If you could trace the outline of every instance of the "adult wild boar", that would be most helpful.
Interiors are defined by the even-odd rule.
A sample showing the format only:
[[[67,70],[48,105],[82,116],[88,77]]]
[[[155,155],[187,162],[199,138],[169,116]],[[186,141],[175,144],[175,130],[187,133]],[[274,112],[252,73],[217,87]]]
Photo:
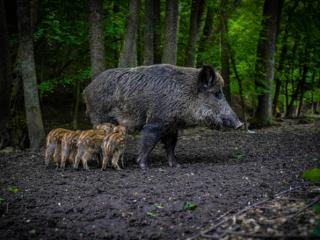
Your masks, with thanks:
[[[160,65],[144,66],[133,68],[125,68],[111,69],[102,73],[89,84],[84,91],[84,98],[86,103],[87,111],[93,125],[108,122],[124,125],[129,130],[142,130],[141,144],[137,161],[141,168],[146,168],[148,157],[150,153],[159,141],[163,142],[167,155],[168,161],[170,166],[177,166],[174,151],[176,145],[178,129],[203,124],[213,129],[219,129],[222,127],[239,128],[242,124],[225,99],[222,91],[223,83],[222,77],[210,66],[204,66],[200,69],[180,67],[166,64],[158,64]]]

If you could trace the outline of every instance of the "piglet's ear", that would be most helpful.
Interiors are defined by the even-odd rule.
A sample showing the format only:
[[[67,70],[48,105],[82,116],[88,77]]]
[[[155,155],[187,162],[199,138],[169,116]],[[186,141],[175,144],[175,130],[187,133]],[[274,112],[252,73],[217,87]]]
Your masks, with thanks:
[[[197,87],[198,93],[201,92],[205,91],[209,89],[213,86],[216,79],[216,75],[214,69],[211,65],[204,65],[200,71],[198,77]]]

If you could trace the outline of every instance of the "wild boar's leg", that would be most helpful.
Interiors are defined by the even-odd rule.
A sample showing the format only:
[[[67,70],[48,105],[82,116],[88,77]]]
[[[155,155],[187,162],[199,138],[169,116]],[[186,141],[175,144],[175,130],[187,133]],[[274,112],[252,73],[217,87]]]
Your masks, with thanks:
[[[154,124],[149,124],[145,125],[142,131],[142,136],[140,144],[140,149],[139,154],[137,160],[138,165],[139,163],[140,168],[145,169],[147,168],[147,163],[149,155],[157,143],[159,142],[164,131],[163,127],[160,126],[162,125]]]
[[[168,162],[170,167],[177,167],[181,166],[177,163],[176,158],[174,153],[178,135],[176,129],[175,131],[171,131],[162,137],[161,140],[163,143],[166,151]]]

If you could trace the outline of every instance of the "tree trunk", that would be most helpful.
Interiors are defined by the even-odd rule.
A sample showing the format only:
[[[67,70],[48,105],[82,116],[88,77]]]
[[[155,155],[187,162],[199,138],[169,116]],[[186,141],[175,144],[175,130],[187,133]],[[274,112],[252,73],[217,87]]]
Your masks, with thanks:
[[[176,64],[177,46],[177,33],[178,29],[179,9],[179,0],[167,0],[166,3],[166,9],[165,30],[165,36],[163,54],[163,63],[173,64],[174,65]]]
[[[4,4],[3,0],[0,0],[0,57],[0,109],[1,107],[0,116],[0,131],[6,126],[9,120],[10,112],[10,92],[12,79],[11,78],[11,73],[10,69],[11,63],[9,51],[8,32],[6,20],[6,16]]]
[[[130,0],[129,7],[129,11],[126,22],[126,28],[122,50],[120,54],[119,65],[119,67],[133,67],[137,66],[137,51],[136,49],[137,45],[136,43],[138,31],[139,15],[139,9],[140,1],[138,0]]]
[[[145,6],[144,27],[144,58],[143,65],[149,65],[153,64],[154,60],[154,10],[154,0],[145,0]]]
[[[200,39],[198,47],[197,61],[196,65],[199,66],[200,66],[206,63],[202,56],[205,55],[206,55],[208,43],[209,45],[211,42],[210,38],[212,34],[213,28],[213,17],[214,9],[212,5],[213,4],[207,4],[207,8],[206,12],[205,23],[203,28],[203,32]]]
[[[80,95],[81,95],[80,92],[80,81],[78,80],[76,81],[75,90],[75,101],[73,115],[73,129],[78,129],[78,115],[79,111]]]
[[[244,123],[245,129],[247,131],[248,131],[248,127],[247,120],[246,111],[245,102],[243,94],[243,86],[241,78],[239,76],[236,65],[233,52],[231,49],[231,47],[227,41],[228,50],[230,54],[230,59],[233,71],[238,82],[239,86],[239,92],[241,104],[242,112],[242,119]]]
[[[153,0],[154,2],[153,6],[154,8],[153,12],[154,14],[153,22],[154,32],[153,41],[154,41],[153,45],[154,49],[154,63],[157,64],[161,63],[161,50],[160,46],[161,44],[161,40],[160,17],[160,0]]]
[[[280,57],[277,69],[277,72],[280,73],[283,71],[284,67],[284,63],[287,57],[288,47],[287,43],[289,30],[289,26],[291,22],[292,15],[295,9],[297,8],[299,1],[295,1],[293,6],[292,7],[289,12],[289,17],[288,15],[287,23],[285,28],[284,35],[282,40],[283,44],[281,51]],[[278,99],[280,94],[281,83],[280,78],[278,75],[276,78],[275,76],[275,91],[273,101],[273,115],[275,115],[277,110]],[[277,28],[279,29],[279,25]],[[280,22],[279,20],[278,25]]]
[[[291,118],[296,117],[300,114],[299,112],[301,109],[296,113],[296,107],[294,106],[294,102],[297,100],[300,92],[300,98],[302,95],[302,99],[300,99],[300,102],[302,102],[303,97],[304,87],[307,75],[308,70],[307,55],[307,50],[305,50],[305,55],[303,68],[302,73],[302,75],[294,92],[291,97],[291,99],[287,109],[287,112],[286,117]]]
[[[274,56],[276,39],[277,31],[278,21],[280,21],[280,16],[282,4],[282,1],[276,0],[265,0],[264,5],[263,14],[262,27],[259,38],[257,50],[257,57],[255,73],[255,83],[257,91],[258,97],[258,105],[255,117],[258,125],[262,126],[266,126],[272,124],[272,85],[274,77]]]
[[[221,59],[220,57],[221,63],[221,74],[224,80],[224,87],[223,89],[227,100],[231,105],[231,97],[230,76],[230,55],[227,41],[228,41],[227,37],[228,31],[228,19],[229,15],[227,10],[228,8],[228,1],[226,0],[221,0],[221,5],[220,10],[221,8],[220,21],[221,29],[220,34],[221,38]]]
[[[40,148],[45,136],[40,107],[39,100],[35,67],[34,54],[32,36],[31,27],[30,12],[30,1],[26,0],[17,0],[17,15],[18,19],[19,39],[19,43],[21,51],[20,68],[21,73],[23,81],[24,93],[24,98],[28,131],[30,142],[30,148],[34,150]]]
[[[90,57],[91,61],[92,79],[105,70],[105,49],[104,45],[103,22],[102,4],[101,0],[89,0],[89,7],[90,11],[89,18],[89,25]]]
[[[196,46],[198,39],[201,21],[202,16],[204,7],[204,0],[192,0],[191,14],[190,19],[189,35],[185,56],[185,66],[193,67],[194,66],[195,58]]]

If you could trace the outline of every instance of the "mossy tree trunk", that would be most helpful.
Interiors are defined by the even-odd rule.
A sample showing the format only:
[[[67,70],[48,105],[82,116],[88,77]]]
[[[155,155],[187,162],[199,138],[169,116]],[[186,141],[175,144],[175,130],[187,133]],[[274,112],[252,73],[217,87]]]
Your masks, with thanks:
[[[255,72],[255,84],[257,92],[258,104],[257,109],[255,114],[255,118],[258,125],[262,127],[270,125],[272,122],[272,85],[274,77],[274,58],[276,39],[277,33],[277,29],[279,25],[280,17],[281,10],[283,2],[282,0],[265,0],[264,5],[263,11],[262,30],[261,28],[257,49],[257,56]]]
[[[34,150],[39,149],[43,141],[45,136],[40,107],[35,66],[34,55],[33,41],[32,37],[30,12],[30,0],[17,0],[17,11],[19,35],[20,59],[20,68],[22,79],[23,79],[24,97],[27,124],[28,128],[28,133],[30,141],[30,148]]]
[[[137,66],[137,42],[136,44],[138,31],[139,17],[139,11],[140,1],[138,0],[130,0],[129,7],[129,11],[126,22],[126,27],[123,46],[120,55],[119,63],[119,67],[133,67]]]
[[[191,9],[190,24],[189,30],[188,41],[185,56],[185,66],[194,67],[196,56],[195,56],[197,44],[199,36],[201,21],[203,13],[205,1],[203,0],[193,0],[192,3]]]
[[[175,65],[176,64],[177,56],[177,33],[178,29],[179,11],[179,0],[167,0],[166,3],[166,7],[165,28],[165,36],[164,41],[163,58],[161,62]]]
[[[93,78],[105,70],[105,49],[104,42],[103,25],[103,21],[102,0],[89,0],[89,11],[90,9],[89,18],[89,33],[90,53],[92,77]]]

